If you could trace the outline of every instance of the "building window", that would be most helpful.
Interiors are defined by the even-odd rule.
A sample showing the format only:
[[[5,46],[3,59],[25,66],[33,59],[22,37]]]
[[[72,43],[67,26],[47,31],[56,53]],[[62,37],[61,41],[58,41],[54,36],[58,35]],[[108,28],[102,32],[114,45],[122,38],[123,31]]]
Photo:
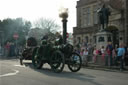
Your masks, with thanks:
[[[91,13],[90,8],[87,8],[87,25],[91,25]]]
[[[85,42],[88,43],[88,36],[85,37]]]
[[[122,36],[121,38],[120,36],[120,40],[123,40]]]
[[[79,37],[77,37],[78,43],[81,43],[81,38]]]
[[[93,7],[93,22],[94,24],[98,24],[98,12],[97,14],[98,7],[99,6],[95,5]]]
[[[96,43],[96,36],[93,36],[93,40],[95,41],[92,42]]]
[[[108,38],[108,42],[111,42],[112,41],[110,35]]]
[[[83,8],[83,26],[85,27],[91,25],[91,12],[90,7],[86,7],[88,8]]]

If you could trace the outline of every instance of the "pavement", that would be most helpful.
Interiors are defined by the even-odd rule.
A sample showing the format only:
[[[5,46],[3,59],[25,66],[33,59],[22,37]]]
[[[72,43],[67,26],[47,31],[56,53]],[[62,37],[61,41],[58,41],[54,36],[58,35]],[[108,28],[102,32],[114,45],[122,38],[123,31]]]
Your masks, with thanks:
[[[91,63],[93,62],[89,62],[88,65],[89,66],[83,66],[83,68],[93,69],[97,70],[101,70],[115,72],[121,72],[128,73],[128,66],[124,66],[125,69],[122,71],[120,71],[120,66],[107,66]]]

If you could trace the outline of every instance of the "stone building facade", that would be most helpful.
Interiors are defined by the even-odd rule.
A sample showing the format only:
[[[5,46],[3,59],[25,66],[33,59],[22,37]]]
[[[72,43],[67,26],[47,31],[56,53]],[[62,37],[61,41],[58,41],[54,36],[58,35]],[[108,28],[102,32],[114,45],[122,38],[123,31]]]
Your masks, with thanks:
[[[113,35],[112,34],[113,40],[112,38],[113,45],[120,44],[118,43],[123,43],[128,44],[128,30],[127,32],[128,26],[127,24],[128,20],[128,12],[126,8],[127,8],[127,4],[128,0],[97,0],[80,0],[78,1],[77,2],[77,7],[76,5],[77,15],[77,23],[76,27],[73,28],[74,45],[81,44],[81,45],[87,43],[93,45],[95,45],[96,41],[96,34],[99,30],[100,28],[98,19],[98,15],[97,10],[102,7],[103,3],[104,4],[110,9],[111,13],[110,18],[109,16],[109,21],[108,28],[107,28]]]

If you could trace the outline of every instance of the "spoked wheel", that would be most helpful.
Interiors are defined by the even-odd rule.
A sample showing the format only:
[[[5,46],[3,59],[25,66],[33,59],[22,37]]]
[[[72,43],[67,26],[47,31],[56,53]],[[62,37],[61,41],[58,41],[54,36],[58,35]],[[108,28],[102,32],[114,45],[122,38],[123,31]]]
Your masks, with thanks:
[[[52,55],[50,61],[50,65],[53,71],[57,73],[62,72],[65,64],[65,59],[63,53],[60,51],[55,51]]]
[[[80,70],[82,64],[82,60],[80,55],[76,53],[72,53],[70,57],[70,60],[68,64],[68,68],[73,72],[76,72]]]
[[[20,65],[23,65],[23,59],[24,58],[20,57]]]
[[[42,59],[41,61],[41,56],[40,56],[37,54],[38,48],[35,48],[33,51],[32,59],[32,63],[35,68],[40,69],[41,69],[41,68],[43,64]]]
[[[24,50],[21,55],[20,53],[19,59],[20,61],[20,65],[23,65],[24,56],[26,55],[23,56],[24,52]]]

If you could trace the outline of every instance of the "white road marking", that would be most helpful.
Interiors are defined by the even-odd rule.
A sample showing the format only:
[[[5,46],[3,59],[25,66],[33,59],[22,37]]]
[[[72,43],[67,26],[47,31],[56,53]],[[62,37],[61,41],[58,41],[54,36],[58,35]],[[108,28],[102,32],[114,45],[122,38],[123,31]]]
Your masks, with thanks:
[[[14,72],[13,73],[9,73],[1,75],[0,76],[0,77],[4,77],[11,76],[18,74],[20,72],[17,70],[13,70]]]
[[[24,65],[15,65],[13,66],[20,67],[27,67]]]

